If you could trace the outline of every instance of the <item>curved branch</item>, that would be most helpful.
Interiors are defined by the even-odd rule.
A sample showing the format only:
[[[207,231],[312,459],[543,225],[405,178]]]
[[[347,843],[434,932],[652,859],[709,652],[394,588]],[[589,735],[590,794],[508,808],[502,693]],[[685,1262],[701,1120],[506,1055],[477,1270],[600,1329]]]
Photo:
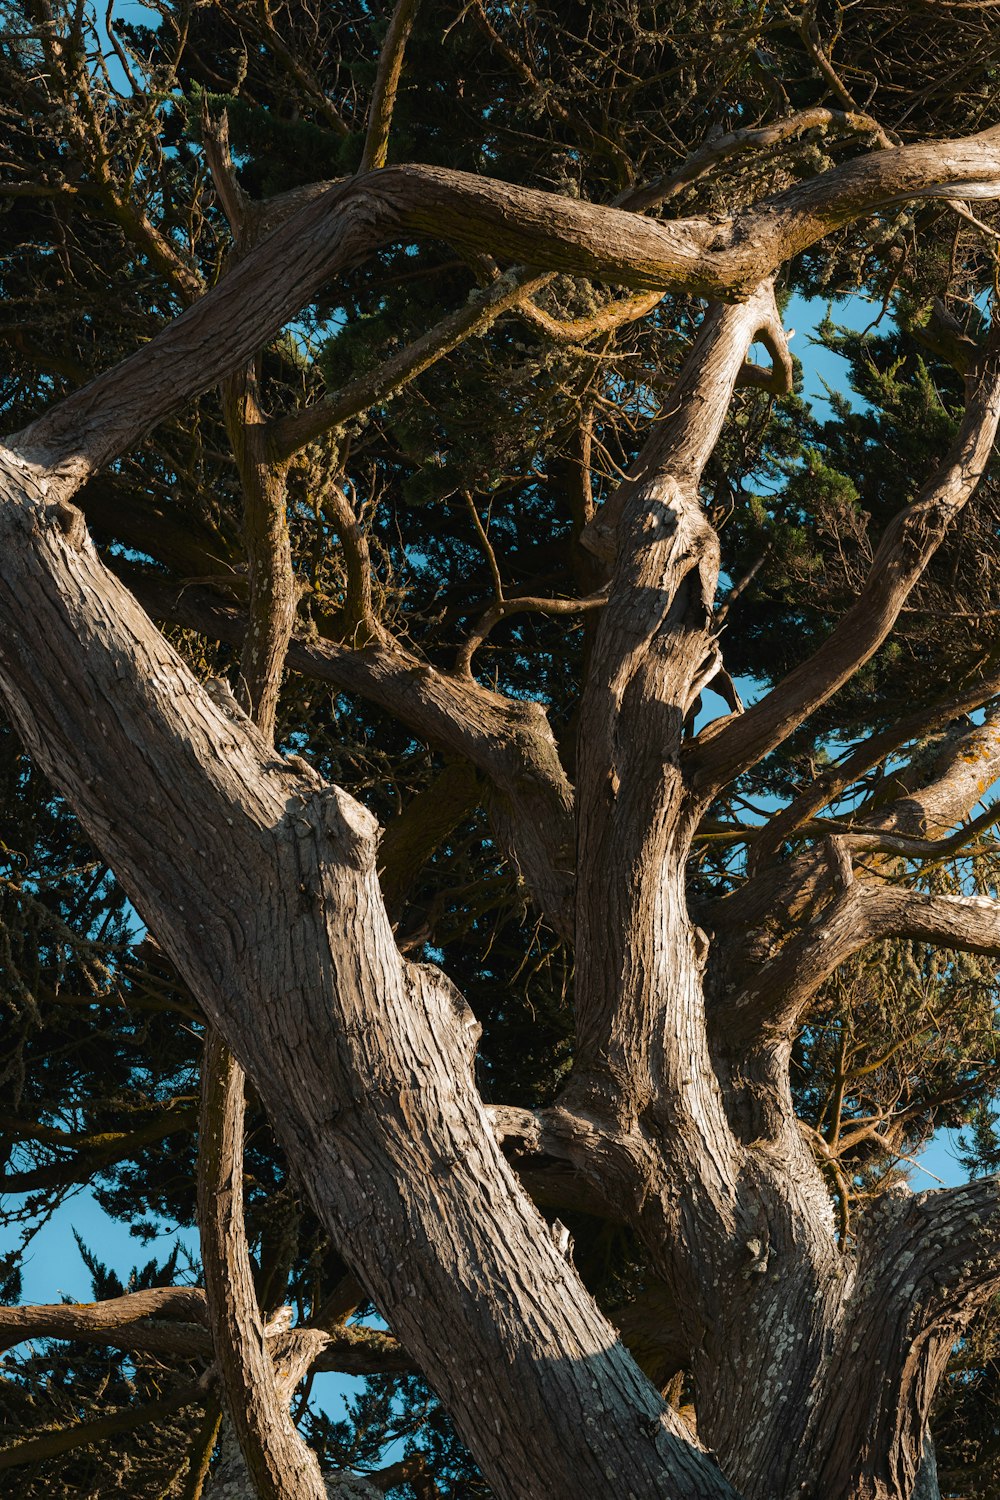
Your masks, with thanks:
[[[128,1339],[128,1348],[149,1347],[141,1342],[133,1342],[133,1336],[140,1341],[147,1331],[156,1336],[170,1333],[169,1325],[150,1330],[142,1326],[150,1319],[172,1319],[204,1326],[206,1321],[204,1292],[198,1287],[166,1287],[137,1292],[96,1303],[35,1305],[0,1307],[0,1353],[25,1340],[39,1338],[77,1339],[115,1345],[117,1336]]]
[[[765,1032],[769,1043],[793,1035],[811,997],[837,966],[881,933],[877,924],[874,903],[879,889],[866,882],[854,880],[831,899],[818,915],[784,944],[775,956],[758,967],[751,978],[737,993],[720,1002],[713,1018],[714,1027],[724,1034],[726,1051],[734,1055]]]
[[[643,293],[617,302],[612,302],[591,316],[572,319],[559,319],[547,313],[529,300],[524,300],[516,306],[519,316],[558,343],[582,343],[598,335],[614,331],[624,324],[639,319],[655,309],[662,299],[662,292]]]
[[[211,1359],[213,1353],[205,1294],[201,1287],[167,1287],[138,1292],[91,1304],[49,1304],[0,1307],[0,1354],[28,1340],[52,1338],[115,1348],[127,1352],[147,1351],[186,1359]],[[360,1375],[412,1371],[415,1363],[394,1337],[376,1329],[339,1323],[332,1316],[299,1328],[264,1327],[264,1333],[271,1362],[280,1364],[293,1355],[298,1362],[306,1352],[310,1366],[318,1370]]]
[[[20,449],[76,483],[133,445],[144,432],[242,364],[300,310],[317,288],[403,234],[444,239],[465,250],[647,288],[678,289],[734,300],[826,233],[890,203],[935,196],[1000,197],[1000,128],[955,141],[919,144],[871,153],[755,206],[724,224],[698,218],[663,224],[629,213],[441,168],[418,166],[383,168],[327,190],[283,224],[220,283],[146,346],[32,424],[21,436]]]
[[[962,719],[950,726],[945,735],[913,754],[910,764],[892,773],[882,803],[865,820],[882,829],[926,837],[939,837],[957,824],[981,800],[1000,774],[1000,702],[989,709],[980,725]]]
[[[743,127],[708,141],[689,155],[678,168],[629,193],[629,206],[638,211],[648,211],[667,202],[719,164],[745,151],[768,149],[808,130],[836,127],[852,132],[881,136],[883,131],[875,120],[860,112],[813,108],[800,111],[784,119],[762,127]]]
[[[207,1305],[216,1362],[221,1373],[227,1408],[245,1460],[261,1500],[327,1500],[316,1457],[298,1434],[276,1382],[257,1303],[243,1217],[243,1137],[245,1110],[245,1074],[213,1026],[206,1033],[202,1070],[203,1098],[199,1144],[198,1213]]]
[[[592,550],[615,559],[608,604],[601,614],[584,695],[578,756],[579,848],[576,997],[578,1082],[587,1079],[587,1108],[629,1114],[654,1099],[676,1113],[670,1125],[689,1162],[709,1162],[720,1196],[735,1152],[707,1055],[697,942],[684,916],[686,898],[674,885],[683,866],[681,743],[684,722],[700,687],[722,665],[710,616],[718,575],[718,539],[706,520],[697,485],[718,437],[748,348],[760,329],[778,320],[769,281],[737,308],[718,304],[709,310],[668,401],[668,415],[657,424],[617,494],[599,510],[582,535]],[[670,632],[670,651],[661,650],[662,637]]]
[[[456,671],[471,676],[471,665],[474,654],[487,639],[496,625],[513,614],[531,612],[554,616],[570,615],[601,608],[607,604],[607,590],[605,586],[596,594],[580,599],[551,599],[528,596],[500,598],[486,611],[462,645],[456,659]]]
[[[932,944],[987,955],[1000,955],[1000,902],[983,896],[958,896],[887,886],[878,888],[871,920],[879,936],[907,938]]]
[[[733,1051],[765,1030],[773,1038],[793,1035],[812,996],[838,965],[871,942],[892,938],[905,938],[987,955],[1000,954],[1000,902],[985,897],[936,894],[864,880],[852,880],[800,931],[790,938],[773,958],[761,965],[740,991],[720,1004],[716,1024],[725,1032],[726,1048]]]

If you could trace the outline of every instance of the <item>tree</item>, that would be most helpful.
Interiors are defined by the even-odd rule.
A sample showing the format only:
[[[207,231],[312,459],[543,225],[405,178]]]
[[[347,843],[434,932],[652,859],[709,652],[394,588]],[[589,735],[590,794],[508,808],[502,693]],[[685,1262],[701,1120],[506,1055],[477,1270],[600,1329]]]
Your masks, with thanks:
[[[100,959],[118,978],[129,923],[108,868],[152,935],[127,993],[141,1010],[157,983],[206,1022],[197,1171],[205,1292],[166,1285],[159,1267],[90,1308],[8,1309],[9,1329],[197,1360],[214,1355],[160,1416],[208,1405],[197,1451],[211,1453],[219,1391],[259,1494],[322,1495],[320,1471],[288,1415],[292,1390],[321,1356],[423,1372],[496,1495],[909,1496],[945,1363],[1000,1276],[996,1177],[921,1195],[897,1191],[890,1164],[949,1110],[987,1096],[993,959],[1000,937],[985,794],[997,775],[997,678],[989,627],[995,496],[987,470],[1000,417],[998,334],[981,326],[1000,177],[989,16],[903,14],[894,57],[878,62],[879,13],[860,7],[840,34],[819,14],[696,5],[678,12],[472,7],[443,21],[400,0],[381,39],[364,11],[167,10],[158,33],[115,36],[128,88],[101,76],[86,16],[33,5],[8,36],[13,215],[31,251],[4,269],[15,353],[10,404],[32,418],[4,449],[0,552],[0,690],[18,737],[105,860],[83,886],[16,892],[37,913],[33,981]],[[296,1329],[277,1319],[243,1229],[244,1069],[300,1194],[398,1340],[389,1349],[337,1321],[358,1286]],[[526,946],[550,967],[572,948],[572,1044],[553,1033],[524,1103],[500,1096],[502,1044],[476,1080],[477,1020],[452,977],[483,963],[484,917],[512,899],[503,859],[549,934]],[[892,337],[866,345],[839,334],[872,407],[818,430],[797,401],[779,301],[791,286],[846,285],[853,275],[897,309]],[[389,744],[403,811],[378,842],[388,799],[348,763],[360,717],[338,738],[291,685],[295,713],[278,721],[284,667],[395,720]],[[612,1324],[590,1290],[601,1279],[531,1201],[626,1227],[646,1289]],[[43,1120],[37,1145],[75,1153],[75,1173],[115,1159],[105,1132],[56,1141]],[[661,1394],[679,1372],[693,1395],[698,1432]],[[749,672],[767,689],[743,712],[732,678]],[[28,307],[59,342],[40,349],[25,327]],[[677,140],[663,139],[664,91],[676,102]],[[171,1133],[159,1107],[148,1142]]]

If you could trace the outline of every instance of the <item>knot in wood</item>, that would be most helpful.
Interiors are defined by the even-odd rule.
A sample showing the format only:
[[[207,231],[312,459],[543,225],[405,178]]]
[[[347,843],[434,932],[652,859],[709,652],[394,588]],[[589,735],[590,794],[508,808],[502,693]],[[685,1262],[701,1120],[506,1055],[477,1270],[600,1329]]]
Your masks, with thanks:
[[[83,512],[69,501],[58,499],[48,508],[55,527],[64,537],[68,546],[77,551],[83,548],[88,534]]]
[[[321,798],[322,817],[324,825],[340,846],[342,850],[360,865],[373,864],[380,830],[376,818],[358,802],[337,786],[332,786]]]

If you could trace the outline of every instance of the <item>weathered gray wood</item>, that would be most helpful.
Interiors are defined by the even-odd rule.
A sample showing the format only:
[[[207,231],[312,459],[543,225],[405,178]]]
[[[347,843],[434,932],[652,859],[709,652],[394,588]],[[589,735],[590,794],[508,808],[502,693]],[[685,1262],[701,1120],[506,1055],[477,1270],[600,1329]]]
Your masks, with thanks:
[[[472,1081],[472,1016],[442,974],[400,960],[377,884],[375,821],[346,794],[281,761],[244,716],[219,709],[70,522],[52,483],[6,452],[0,510],[0,689],[30,751],[61,784],[143,915],[251,1078],[316,1210],[368,1287],[383,1314],[434,1382],[499,1495],[528,1496],[726,1495],[729,1487],[641,1375],[563,1257],[500,1153]],[[37,634],[26,635],[23,610],[30,598]]]
[[[701,690],[724,670],[712,625],[719,545],[699,499],[698,484],[755,338],[772,352],[771,387],[787,380],[788,358],[768,276],[785,257],[875,206],[910,196],[1000,194],[1000,133],[873,153],[723,222],[660,223],[437,168],[392,168],[318,193],[157,340],[44,417],[0,456],[0,692],[29,750],[69,801],[256,1088],[305,1193],[399,1339],[440,1393],[498,1496],[537,1500],[745,1495],[746,1500],[910,1500],[925,1443],[929,1405],[951,1342],[1000,1281],[998,1184],[884,1201],[848,1248],[837,1243],[825,1181],[794,1119],[787,1072],[791,1032],[809,989],[857,944],[891,932],[1000,952],[998,905],[889,890],[853,864],[858,847],[883,858],[876,840],[941,837],[943,817],[974,802],[962,741],[866,830],[838,831],[819,852],[762,874],[721,913],[715,940],[687,913],[685,863],[709,790],[778,743],[873,651],[987,461],[1000,412],[998,337],[971,375],[968,413],[953,460],[889,533],[858,606],[809,666],[745,719],[731,718],[687,757],[684,730]],[[196,392],[236,371],[320,283],[403,231],[643,286],[681,286],[734,299],[710,311],[661,422],[619,493],[589,525],[586,542],[613,570],[584,689],[576,810],[541,709],[516,711],[460,673],[422,672],[391,642],[344,649],[331,670],[470,758],[492,779],[536,897],[577,946],[578,1067],[557,1106],[537,1116],[484,1108],[472,1080],[475,1020],[443,973],[401,958],[378,885],[375,820],[344,792],[281,758],[231,698],[202,689],[123,585],[101,565],[72,496],[83,479]],[[499,1149],[504,1134],[571,1168],[577,1183],[639,1234],[670,1301],[670,1357],[688,1363],[696,1383],[700,1446],[641,1374],[552,1238]],[[998,762],[1000,734],[994,721],[975,729],[984,767]],[[332,659],[339,648],[296,641],[291,652]],[[565,850],[577,832],[576,916]],[[261,688],[282,664],[275,646]]]

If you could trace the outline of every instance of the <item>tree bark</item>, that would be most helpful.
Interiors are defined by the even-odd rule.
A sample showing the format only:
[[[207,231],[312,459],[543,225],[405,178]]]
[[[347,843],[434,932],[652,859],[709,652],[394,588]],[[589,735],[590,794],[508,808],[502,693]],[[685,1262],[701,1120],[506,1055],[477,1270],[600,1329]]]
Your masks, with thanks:
[[[724,671],[712,616],[720,554],[698,487],[753,340],[772,351],[771,389],[787,387],[790,363],[768,276],[785,257],[872,208],[910,196],[1000,194],[1000,133],[873,153],[726,220],[663,223],[436,168],[387,168],[314,197],[158,339],[34,424],[0,460],[0,690],[28,750],[64,794],[259,1094],[305,1194],[386,1320],[438,1391],[498,1497],[743,1497],[753,1500],[909,1500],[925,1444],[930,1401],[949,1346],[1000,1279],[998,1183],[880,1203],[849,1246],[837,1242],[826,1185],[796,1123],[787,1069],[792,1036],[810,987],[860,940],[898,930],[996,952],[1000,937],[994,906],[906,896],[854,875],[852,839],[929,838],[972,791],[955,759],[869,823],[776,870],[730,906],[716,945],[687,912],[686,860],[712,791],[776,745],[873,652],[988,459],[1000,411],[997,338],[975,370],[961,438],[940,479],[889,529],[862,600],[809,665],[753,710],[688,743],[699,693]],[[100,564],[72,498],[78,484],[190,396],[242,367],[323,280],[400,235],[426,234],[542,265],[647,286],[712,292],[733,302],[711,308],[660,421],[617,495],[585,523],[581,538],[613,574],[590,653],[579,740],[575,914],[564,855],[574,807],[542,709],[516,711],[461,673],[415,670],[412,657],[375,638],[337,663],[341,676],[466,752],[507,797],[512,847],[528,852],[543,905],[577,941],[577,1063],[558,1105],[527,1121],[484,1109],[471,1075],[477,1028],[468,1007],[439,969],[401,958],[378,883],[377,824],[360,804],[298,763],[285,762],[236,703],[202,689],[120,582]],[[674,1336],[697,1385],[700,1444],[641,1373],[561,1252],[500,1151],[496,1135],[512,1127],[560,1163],[639,1236],[676,1309]],[[237,1382],[267,1357],[232,1328]],[[775,898],[787,927],[775,936],[765,908]],[[337,648],[296,642],[291,650],[329,658]],[[277,631],[268,681],[284,658]]]
[[[320,1218],[356,1269],[390,1325],[420,1361],[500,1496],[650,1495],[726,1496],[727,1483],[644,1379],[586,1293],[502,1158],[472,1083],[472,1016],[440,972],[399,960],[377,883],[374,820],[344,793],[281,761],[242,714],[227,715],[212,702],[120,584],[104,568],[52,482],[5,452],[0,513],[0,685],[26,746],[64,789],[143,916],[250,1076]],[[43,667],[21,625],[26,600],[47,646]],[[124,806],[142,808],[142,820],[121,819]],[[490,1414],[506,1413],[499,1432]]]

